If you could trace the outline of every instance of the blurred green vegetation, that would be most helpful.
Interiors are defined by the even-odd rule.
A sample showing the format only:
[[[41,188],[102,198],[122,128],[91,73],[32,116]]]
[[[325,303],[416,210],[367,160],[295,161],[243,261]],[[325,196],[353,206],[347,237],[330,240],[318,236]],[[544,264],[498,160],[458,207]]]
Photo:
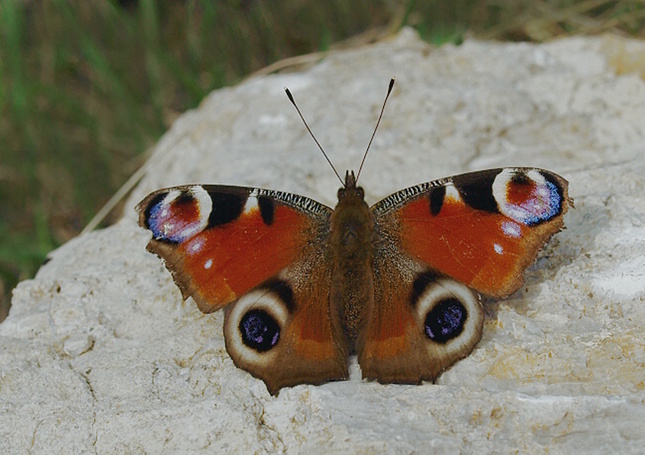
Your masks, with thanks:
[[[1,0],[0,11],[0,231],[0,322],[8,310],[10,289],[21,279],[32,277],[50,250],[78,234],[89,219],[144,161],[143,152],[152,145],[180,113],[194,107],[211,90],[237,82],[246,75],[286,57],[344,46],[359,46],[396,31],[407,24],[416,28],[423,38],[433,43],[459,42],[468,36],[490,39],[542,41],[566,34],[613,32],[642,37],[645,8],[643,1],[569,0],[455,0],[450,2],[413,0],[329,0],[319,3],[305,0],[131,1]]]

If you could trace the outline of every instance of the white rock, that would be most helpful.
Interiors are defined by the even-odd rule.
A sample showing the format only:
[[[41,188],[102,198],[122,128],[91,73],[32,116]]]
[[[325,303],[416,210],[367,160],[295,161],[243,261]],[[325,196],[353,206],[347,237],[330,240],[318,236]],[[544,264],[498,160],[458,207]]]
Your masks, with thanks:
[[[0,453],[372,453],[510,453],[639,453],[645,446],[645,159],[645,83],[634,62],[643,61],[645,43],[609,37],[572,38],[543,45],[475,42],[432,49],[406,29],[394,39],[362,49],[332,53],[319,64],[303,72],[258,78],[212,93],[198,109],[181,117],[159,143],[144,179],[129,200],[123,221],[110,228],[77,238],[56,251],[34,279],[18,285],[9,317],[0,327]],[[488,301],[484,336],[472,355],[442,375],[437,383],[418,386],[382,385],[362,381],[354,359],[350,381],[284,389],[277,398],[269,395],[262,382],[235,368],[223,346],[221,313],[201,315],[192,301],[185,302],[158,258],[145,252],[148,234],[136,227],[133,205],[147,193],[159,187],[190,182],[241,184],[298,192],[333,206],[338,184],[284,94],[283,87],[290,87],[315,133],[341,171],[357,167],[368,140],[391,75],[398,81],[360,181],[372,202],[402,187],[457,173],[494,166],[533,165],[552,169],[569,179],[577,207],[566,216],[567,230],[557,235],[527,272],[525,286],[505,301]]]

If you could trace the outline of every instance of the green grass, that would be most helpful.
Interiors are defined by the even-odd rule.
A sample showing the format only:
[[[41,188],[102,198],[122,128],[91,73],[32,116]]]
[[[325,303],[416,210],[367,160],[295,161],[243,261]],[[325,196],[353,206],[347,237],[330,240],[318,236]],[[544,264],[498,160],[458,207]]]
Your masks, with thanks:
[[[134,1],[1,0],[0,11],[0,231],[0,321],[8,309],[9,290],[20,280],[33,276],[49,251],[78,234],[94,213],[144,161],[143,154],[181,113],[196,106],[209,91],[235,83],[250,73],[286,57],[328,49],[349,38],[369,31],[394,32],[404,25],[414,26],[425,40],[437,44],[462,41],[466,35],[485,38],[540,41],[571,33],[596,33],[616,29],[641,37],[645,15],[645,4],[637,1],[512,1],[456,0],[452,2],[411,0],[331,0],[321,3],[302,0]]]

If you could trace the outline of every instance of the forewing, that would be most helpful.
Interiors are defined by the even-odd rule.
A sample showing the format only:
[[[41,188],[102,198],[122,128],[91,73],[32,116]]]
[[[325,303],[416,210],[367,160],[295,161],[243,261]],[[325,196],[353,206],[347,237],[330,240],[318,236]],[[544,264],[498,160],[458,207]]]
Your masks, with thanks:
[[[393,242],[408,255],[431,268],[487,295],[501,297],[508,295],[521,287],[523,271],[535,261],[538,252],[547,241],[564,226],[563,217],[571,203],[567,193],[568,182],[561,177],[549,171],[533,168],[504,168],[465,174],[408,188],[390,196],[372,207],[377,225],[382,227],[380,233],[384,240]]]
[[[469,354],[481,337],[484,315],[477,291],[492,296],[506,296],[521,286],[523,270],[534,261],[538,251],[563,225],[563,216],[570,203],[567,192],[567,181],[551,172],[532,168],[512,168],[491,170],[466,174],[405,189],[388,197],[372,207],[377,233],[374,267],[374,301],[367,313],[365,329],[358,346],[358,357],[364,377],[385,383],[394,382],[417,383],[423,380],[433,380],[453,363]]]
[[[268,190],[241,187],[193,185],[162,189],[147,196],[137,207],[140,225],[153,233],[147,249],[163,259],[185,298],[193,297],[202,311],[208,313],[223,307],[280,272],[290,264],[300,259],[305,248],[325,235],[331,209],[305,197]]]
[[[327,246],[330,209],[310,199],[295,195],[267,190],[239,187],[195,185],[162,189],[151,194],[138,205],[140,225],[153,233],[147,249],[162,258],[185,298],[193,297],[202,311],[208,313],[231,304],[226,310],[224,331],[227,350],[237,366],[263,380],[273,395],[282,387],[305,383],[322,383],[330,380],[347,378],[347,348],[345,338],[333,332],[329,306],[329,296],[331,281],[331,263]]]

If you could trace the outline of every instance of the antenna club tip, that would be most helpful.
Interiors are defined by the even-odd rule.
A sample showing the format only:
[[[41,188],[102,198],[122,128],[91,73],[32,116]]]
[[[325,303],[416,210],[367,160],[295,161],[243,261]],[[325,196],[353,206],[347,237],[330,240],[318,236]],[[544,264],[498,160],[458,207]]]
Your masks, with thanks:
[[[284,87],[284,90],[287,96],[292,103],[295,103],[293,96],[290,91],[287,87]]]
[[[388,92],[389,93],[392,89],[395,82],[395,77],[393,76],[390,81],[389,83]]]

